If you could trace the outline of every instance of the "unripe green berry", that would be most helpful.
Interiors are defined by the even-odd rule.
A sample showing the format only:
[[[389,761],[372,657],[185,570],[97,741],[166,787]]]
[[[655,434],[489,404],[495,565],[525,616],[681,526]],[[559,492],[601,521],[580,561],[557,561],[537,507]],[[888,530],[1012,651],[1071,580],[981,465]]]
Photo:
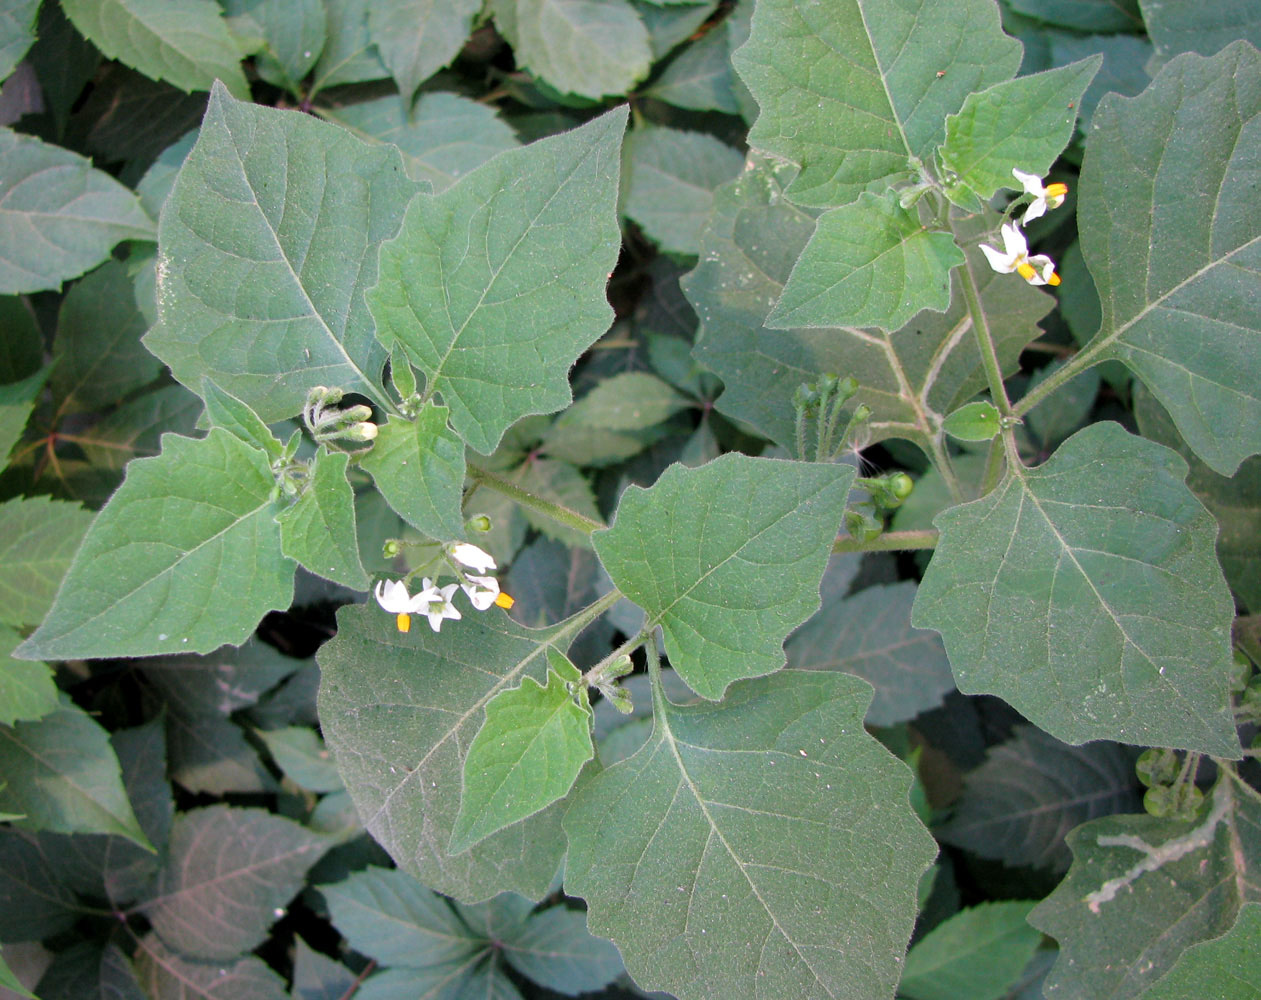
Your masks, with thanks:
[[[1142,753],[1135,765],[1136,773],[1140,781],[1148,787],[1167,786],[1176,779],[1180,769],[1180,762],[1176,752],[1165,748],[1151,748]]]

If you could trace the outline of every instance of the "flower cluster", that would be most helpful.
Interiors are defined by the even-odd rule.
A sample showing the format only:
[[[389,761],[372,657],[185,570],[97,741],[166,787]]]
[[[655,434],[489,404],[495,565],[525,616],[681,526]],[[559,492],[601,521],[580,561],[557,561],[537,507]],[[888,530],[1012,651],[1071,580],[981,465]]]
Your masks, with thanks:
[[[428,577],[422,578],[421,591],[410,595],[405,581],[379,581],[373,593],[382,608],[395,615],[398,631],[409,632],[412,614],[425,614],[434,632],[439,632],[444,619],[460,620],[461,612],[453,605],[452,599],[458,588],[463,590],[476,610],[483,611],[494,605],[508,610],[515,602],[511,596],[501,591],[496,578],[483,574],[495,568],[494,559],[482,549],[468,543],[458,543],[448,549],[450,557],[463,566],[475,571],[477,575],[456,571],[462,581],[440,587]]]
[[[1029,256],[1026,238],[1014,222],[1003,224],[1000,230],[1003,242],[1003,251],[984,244],[979,246],[993,269],[1001,273],[1015,272],[1032,285],[1059,285],[1061,280],[1050,257],[1043,255]],[[1059,182],[1044,186],[1040,177],[1014,169],[1012,173],[1021,183],[1025,192],[1032,198],[1021,219],[1021,224],[1025,224],[1062,204],[1067,193],[1067,186]]]

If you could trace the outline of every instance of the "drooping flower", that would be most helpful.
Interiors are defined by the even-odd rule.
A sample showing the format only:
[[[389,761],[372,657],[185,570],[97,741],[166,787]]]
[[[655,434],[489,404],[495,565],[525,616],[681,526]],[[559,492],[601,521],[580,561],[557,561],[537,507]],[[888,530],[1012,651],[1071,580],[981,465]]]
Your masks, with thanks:
[[[396,624],[399,631],[405,633],[409,631],[411,614],[425,610],[438,595],[437,589],[432,587],[429,580],[425,580],[422,590],[414,596],[409,594],[406,584],[402,581],[381,580],[377,583],[374,594],[380,606],[385,610],[396,615]]]
[[[515,602],[511,596],[501,591],[497,580],[493,577],[469,575],[466,583],[460,585],[476,610],[483,611],[489,608],[492,604],[509,610]]]
[[[1029,256],[1027,242],[1022,232],[1014,223],[1007,223],[1000,228],[1004,246],[1003,253],[983,243],[980,247],[993,269],[1001,273],[1015,272],[1032,285],[1060,285],[1061,278],[1055,273],[1053,261],[1046,255]]]
[[[1056,182],[1044,187],[1040,177],[1013,168],[1012,174],[1022,185],[1025,192],[1033,196],[1033,200],[1027,207],[1020,222],[1026,225],[1032,220],[1044,215],[1048,209],[1055,209],[1064,202],[1068,189],[1065,184]]]
[[[450,556],[466,567],[480,573],[495,569],[496,565],[494,558],[488,553],[476,546],[469,543],[458,543],[450,548]]]
[[[439,632],[444,619],[458,620],[462,618],[461,612],[453,606],[451,598],[460,585],[453,583],[437,589],[429,579],[425,577],[423,581],[426,592],[433,590],[427,608],[424,612],[428,618],[430,626],[434,632]]]

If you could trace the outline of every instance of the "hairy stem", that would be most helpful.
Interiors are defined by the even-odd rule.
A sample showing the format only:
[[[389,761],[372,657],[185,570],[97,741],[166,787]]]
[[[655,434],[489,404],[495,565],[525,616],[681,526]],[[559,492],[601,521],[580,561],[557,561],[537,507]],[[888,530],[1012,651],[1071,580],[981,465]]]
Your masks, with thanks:
[[[992,400],[1002,416],[1009,419],[1013,414],[1012,407],[1005,390],[1001,368],[970,263],[966,259],[959,271],[965,298],[976,337]]]
[[[873,540],[864,542],[850,537],[838,538],[831,548],[832,553],[886,551],[902,551],[934,549],[939,539],[939,533],[933,529],[923,529],[882,533]]]
[[[515,501],[564,525],[589,535],[595,531],[606,529],[606,525],[569,508],[531,493],[517,485],[488,471],[469,464],[467,471],[468,476],[477,484],[491,489]]]

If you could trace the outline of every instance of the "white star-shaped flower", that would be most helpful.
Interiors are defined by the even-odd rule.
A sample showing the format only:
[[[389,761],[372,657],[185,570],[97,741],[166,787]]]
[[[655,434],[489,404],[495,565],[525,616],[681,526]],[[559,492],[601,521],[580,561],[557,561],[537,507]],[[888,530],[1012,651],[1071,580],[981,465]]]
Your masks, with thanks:
[[[381,580],[377,583],[374,594],[380,606],[385,610],[396,615],[396,624],[399,631],[405,633],[409,631],[411,614],[425,610],[438,594],[437,589],[430,586],[430,581],[425,580],[421,592],[413,596],[409,594],[406,584],[402,581]]]
[[[458,620],[462,618],[461,612],[452,605],[451,598],[460,585],[453,583],[441,588],[434,587],[429,579],[425,578],[423,582],[427,592],[432,591],[427,608],[424,612],[433,631],[439,633],[443,619]]]
[[[1032,285],[1059,285],[1061,278],[1055,273],[1053,261],[1046,255],[1029,256],[1027,242],[1022,232],[1014,223],[1007,223],[1000,228],[1005,250],[1001,252],[990,246],[982,244],[980,248],[993,269],[1001,273],[1015,272]]]
[[[478,573],[483,573],[496,568],[495,560],[491,555],[480,548],[469,543],[459,543],[451,547],[449,555],[464,566]]]
[[[1022,185],[1025,192],[1033,196],[1033,200],[1027,207],[1022,217],[1021,223],[1026,225],[1032,220],[1044,215],[1048,209],[1055,209],[1064,202],[1068,189],[1065,184],[1056,182],[1044,187],[1040,177],[1013,168],[1012,174]]]
[[[510,610],[516,601],[506,593],[502,592],[496,579],[492,577],[469,575],[466,583],[460,585],[476,610],[483,611],[494,605]]]

